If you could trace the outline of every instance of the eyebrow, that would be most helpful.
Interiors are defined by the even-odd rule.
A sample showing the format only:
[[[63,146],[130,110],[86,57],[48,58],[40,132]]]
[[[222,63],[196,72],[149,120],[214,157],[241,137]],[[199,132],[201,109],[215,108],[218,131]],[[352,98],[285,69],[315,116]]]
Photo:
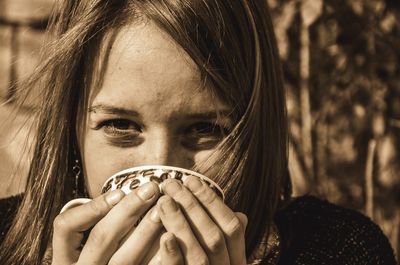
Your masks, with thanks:
[[[137,111],[108,105],[102,104],[98,104],[88,108],[89,113],[95,113],[99,111],[100,112],[107,114],[119,115],[140,117],[141,116]],[[231,113],[231,111],[223,109],[224,110],[210,111],[207,112],[189,113],[183,116],[186,118],[189,119],[216,119],[220,117],[229,117]]]
[[[107,105],[101,104],[99,104],[89,107],[89,110],[88,108],[89,113],[95,113],[99,111],[100,112],[107,114],[121,115],[132,116],[140,116],[140,115],[137,111],[121,108]]]
[[[219,111],[206,112],[194,113],[190,113],[184,116],[187,118],[192,119],[216,119],[220,117],[229,117],[229,111],[221,110]]]

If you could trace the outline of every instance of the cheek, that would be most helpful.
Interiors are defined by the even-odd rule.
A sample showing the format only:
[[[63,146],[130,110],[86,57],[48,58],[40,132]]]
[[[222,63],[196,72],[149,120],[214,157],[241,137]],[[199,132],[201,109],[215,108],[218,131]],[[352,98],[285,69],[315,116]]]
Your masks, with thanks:
[[[84,144],[83,159],[83,164],[86,186],[90,196],[94,198],[100,195],[102,186],[109,177],[119,171],[131,166],[134,162],[125,149],[120,149],[111,147],[102,141],[87,137]]]

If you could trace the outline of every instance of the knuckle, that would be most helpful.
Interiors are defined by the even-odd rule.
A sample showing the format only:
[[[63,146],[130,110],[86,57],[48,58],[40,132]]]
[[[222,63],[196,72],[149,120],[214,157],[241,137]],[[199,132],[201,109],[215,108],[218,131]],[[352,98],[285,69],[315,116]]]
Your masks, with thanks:
[[[63,231],[67,230],[69,222],[65,215],[63,214],[59,214],[61,215],[57,215],[53,222],[53,225],[54,231]]]
[[[243,231],[241,223],[238,217],[234,216],[231,220],[226,226],[225,232],[228,238],[233,239],[237,239],[241,237],[243,233]]]
[[[209,205],[213,204],[218,197],[217,196],[211,189],[205,189],[207,190],[203,193],[203,197],[202,200],[205,205]]]
[[[135,194],[131,195],[133,196],[127,197],[127,200],[122,200],[119,204],[119,205],[123,211],[125,211],[131,215],[136,215],[141,213],[146,209],[150,207],[150,201],[143,201],[140,197]]]
[[[95,200],[89,203],[89,205],[90,209],[95,216],[102,216],[107,212],[109,208],[107,203],[104,198],[102,198],[98,200]]]
[[[108,235],[105,230],[105,229],[100,226],[95,226],[90,233],[88,241],[93,244],[96,245],[102,245],[108,242]]]
[[[189,231],[191,231],[191,228],[187,221],[183,218],[175,218],[174,224],[173,224],[176,230]]]
[[[196,262],[197,260],[196,264],[201,265],[209,265],[209,261],[207,257],[207,256],[204,255],[200,255],[197,259],[196,257]]]
[[[248,218],[247,215],[241,212],[236,212],[235,214],[239,219],[241,222],[243,230],[245,230],[247,226],[248,222]]]
[[[225,246],[225,241],[223,236],[221,232],[220,231],[216,229],[212,229],[210,232],[210,236],[207,237],[206,243],[208,250],[209,253],[211,254],[215,254],[219,253],[224,250]]]
[[[132,212],[133,205],[137,205],[134,203],[129,203],[125,201],[121,201],[119,204],[119,208],[120,206],[121,208],[124,212],[130,212],[128,213]]]
[[[195,198],[188,192],[182,192],[177,196],[179,196],[177,199],[181,204],[186,211],[189,211],[196,207],[198,203],[197,202]]]

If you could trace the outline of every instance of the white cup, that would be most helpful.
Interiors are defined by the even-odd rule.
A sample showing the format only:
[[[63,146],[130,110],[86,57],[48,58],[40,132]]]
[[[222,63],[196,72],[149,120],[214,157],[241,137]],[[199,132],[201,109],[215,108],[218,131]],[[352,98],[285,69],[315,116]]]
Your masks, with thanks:
[[[69,209],[79,206],[91,201],[91,199],[85,198],[76,198],[78,199],[74,199],[65,204],[61,210],[60,213],[62,213]]]
[[[161,183],[167,179],[175,179],[183,183],[189,176],[193,176],[199,178],[214,190],[218,196],[224,200],[225,198],[223,190],[214,181],[203,175],[194,171],[182,168],[169,166],[157,165],[147,165],[145,166],[133,167],[121,171],[113,175],[106,180],[102,188],[102,194],[112,190],[120,189],[127,194],[142,185],[149,182],[154,182],[158,184],[160,189],[160,192],[163,193]]]
[[[126,194],[130,193],[131,191],[148,182],[154,182],[158,184],[161,193],[163,193],[162,188],[162,182],[168,179],[175,179],[181,182],[183,182],[190,176],[198,177],[204,182],[208,184],[223,201],[225,198],[223,190],[214,181],[203,175],[194,171],[182,168],[162,165],[147,165],[145,166],[141,166],[129,168],[118,172],[107,179],[103,185],[102,189],[102,193],[118,189],[121,189]],[[60,214],[67,210],[91,201],[91,199],[85,198],[78,198],[70,201],[61,209]]]

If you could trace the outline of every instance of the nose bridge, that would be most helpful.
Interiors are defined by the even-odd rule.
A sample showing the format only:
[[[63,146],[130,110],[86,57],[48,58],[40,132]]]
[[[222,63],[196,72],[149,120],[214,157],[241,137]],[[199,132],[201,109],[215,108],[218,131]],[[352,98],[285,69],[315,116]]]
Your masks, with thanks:
[[[145,147],[144,145],[145,159],[145,163],[149,164],[172,165],[179,159],[177,156],[177,150],[178,143],[176,143],[174,139],[167,131],[163,130],[159,130],[158,132],[152,134],[147,137]]]
[[[159,164],[166,165],[171,162],[171,157],[173,153],[173,150],[171,150],[173,147],[172,142],[169,136],[167,135],[160,135],[159,137],[155,137],[149,145],[151,149],[149,153],[150,155],[149,159],[155,160],[154,161],[154,163]]]
[[[185,168],[189,168],[193,167],[195,158],[194,153],[188,150],[181,145],[179,136],[172,130],[167,126],[163,127],[154,127],[148,131],[143,144],[140,147],[139,153],[135,160],[135,164],[140,165],[165,165],[181,167]]]

